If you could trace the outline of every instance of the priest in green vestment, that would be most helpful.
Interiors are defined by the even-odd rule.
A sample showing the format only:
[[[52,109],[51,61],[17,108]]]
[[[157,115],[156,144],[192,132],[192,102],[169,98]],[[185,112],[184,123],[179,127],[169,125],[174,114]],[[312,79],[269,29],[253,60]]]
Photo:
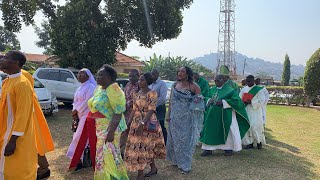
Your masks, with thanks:
[[[225,83],[227,84],[235,90],[238,95],[240,93],[240,89],[237,83],[232,80],[231,81],[230,75],[229,77],[230,72],[228,67],[224,65],[223,64],[220,68],[220,74],[222,74],[224,78]]]
[[[209,91],[206,98],[207,106],[205,116],[204,126],[202,131],[200,140],[202,144],[202,149],[204,150],[201,156],[208,156],[212,155],[212,151],[220,149],[225,151],[225,155],[230,156],[233,152],[237,152],[242,149],[241,140],[250,128],[248,117],[243,103],[238,94],[235,90],[225,83],[223,75],[217,75],[215,78],[215,82],[216,86],[212,87]]]
[[[209,84],[207,80],[201,76],[200,77],[199,73],[194,73],[193,78],[194,76],[195,81],[199,86],[201,90],[201,94],[204,96],[206,96],[207,92],[208,94],[209,88]]]

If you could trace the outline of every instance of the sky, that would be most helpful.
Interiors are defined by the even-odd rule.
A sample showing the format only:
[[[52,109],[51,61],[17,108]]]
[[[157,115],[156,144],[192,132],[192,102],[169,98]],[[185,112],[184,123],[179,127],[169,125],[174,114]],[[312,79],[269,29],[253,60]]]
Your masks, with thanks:
[[[292,64],[300,64],[305,65],[307,61],[311,56],[320,46],[320,24],[319,22],[320,12],[318,8],[320,5],[320,0],[235,0],[236,4],[236,51],[250,57],[259,58],[273,62],[283,62],[286,52],[289,56]],[[219,0],[195,0],[190,9],[186,9],[183,13],[184,19],[184,24],[182,28],[182,32],[178,38],[157,43],[152,49],[140,47],[138,42],[132,41],[128,46],[124,53],[131,56],[138,56],[142,59],[147,59],[155,53],[159,55],[183,56],[191,59],[197,57],[217,51],[219,12]],[[34,42],[38,40],[33,28],[24,26],[21,32],[17,36],[20,41],[22,51],[30,53],[42,53],[43,49],[37,47]],[[43,18],[42,13],[37,13],[35,19],[37,24],[40,24]]]

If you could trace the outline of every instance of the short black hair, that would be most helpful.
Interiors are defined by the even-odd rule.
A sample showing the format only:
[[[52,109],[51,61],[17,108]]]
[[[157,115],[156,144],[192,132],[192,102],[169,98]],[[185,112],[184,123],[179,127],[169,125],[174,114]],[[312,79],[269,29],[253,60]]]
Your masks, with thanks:
[[[249,75],[245,78],[250,79],[256,80],[255,79],[255,77],[253,75]]]
[[[19,66],[22,68],[25,64],[26,63],[26,59],[25,55],[21,52],[17,50],[10,50],[12,51],[8,51],[6,54],[6,58],[8,58],[12,60],[17,61],[19,62]]]
[[[140,73],[139,72],[137,69],[132,69],[129,71],[137,75],[138,77]]]
[[[188,75],[188,80],[189,82],[193,82],[193,72],[191,68],[186,66],[184,68],[186,69],[187,77]]]
[[[106,65],[103,66],[102,69],[103,70],[111,77],[111,80],[113,83],[116,82],[117,77],[118,79],[117,71],[111,66],[106,64]]]
[[[144,73],[141,75],[143,75],[148,85],[151,85],[153,83],[153,79],[152,74],[147,72],[148,73]]]

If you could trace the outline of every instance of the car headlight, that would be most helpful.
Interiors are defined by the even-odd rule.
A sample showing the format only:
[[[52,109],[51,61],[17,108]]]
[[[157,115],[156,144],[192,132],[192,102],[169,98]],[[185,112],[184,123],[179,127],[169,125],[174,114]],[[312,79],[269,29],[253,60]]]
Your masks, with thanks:
[[[56,101],[56,95],[55,97],[52,93],[51,96],[51,100],[52,102]]]

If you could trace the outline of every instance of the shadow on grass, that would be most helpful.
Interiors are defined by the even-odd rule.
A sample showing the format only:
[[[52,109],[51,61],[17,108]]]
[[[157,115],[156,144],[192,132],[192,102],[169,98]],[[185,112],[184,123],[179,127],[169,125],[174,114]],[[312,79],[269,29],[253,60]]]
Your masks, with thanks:
[[[252,149],[254,150],[244,150],[229,157],[225,157],[223,151],[217,151],[214,156],[204,158],[200,156],[201,148],[197,147],[193,162],[193,168],[190,174],[186,175],[182,175],[179,169],[174,167],[164,160],[157,160],[158,173],[159,174],[148,179],[159,180],[197,180],[230,179],[315,179],[320,177],[311,170],[315,166],[303,156],[302,158],[300,149],[291,145],[278,141],[272,136],[272,132],[270,129],[266,129],[266,133],[268,145],[264,146],[262,150]],[[91,168],[84,169],[77,172],[71,173],[67,172],[70,160],[65,155],[67,149],[71,141],[72,135],[70,128],[71,125],[70,110],[61,110],[58,114],[48,120],[56,146],[56,150],[49,154],[48,158],[52,169],[52,177],[49,179],[69,179],[67,180],[79,179],[88,180],[93,179],[93,172]],[[137,173],[129,173],[131,179],[135,179]],[[150,171],[147,168],[145,172]]]
[[[281,142],[274,139],[274,137],[271,133],[273,132],[271,131],[273,130],[266,128],[265,134],[266,136],[266,140],[268,143],[269,144],[276,147],[280,147],[288,150],[293,153],[300,154],[301,154],[300,149],[298,148],[285,143],[286,142]]]

